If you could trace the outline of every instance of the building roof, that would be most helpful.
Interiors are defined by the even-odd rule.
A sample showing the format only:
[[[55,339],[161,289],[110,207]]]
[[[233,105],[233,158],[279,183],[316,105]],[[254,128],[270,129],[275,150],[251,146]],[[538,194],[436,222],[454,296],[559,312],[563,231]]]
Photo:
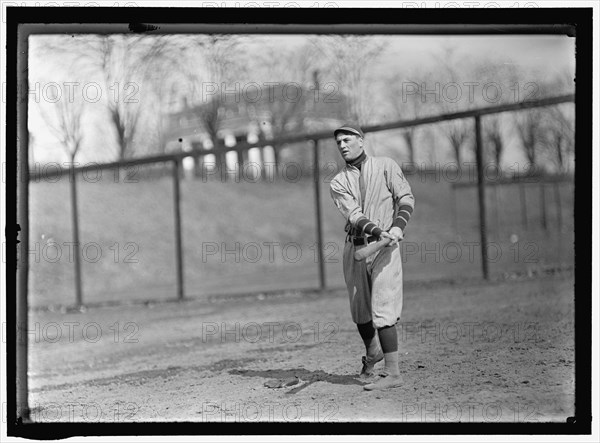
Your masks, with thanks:
[[[179,111],[167,115],[167,133],[173,136],[194,136],[200,138],[206,137],[208,133],[207,121],[216,118],[217,133],[244,136],[251,132],[260,132],[268,138],[282,132],[332,127],[348,118],[347,111],[348,107],[346,98],[340,94],[334,94],[326,91],[304,88],[297,84],[272,86],[259,92],[256,87],[251,91],[233,91],[225,94],[212,96],[210,102],[189,106],[185,100]]]

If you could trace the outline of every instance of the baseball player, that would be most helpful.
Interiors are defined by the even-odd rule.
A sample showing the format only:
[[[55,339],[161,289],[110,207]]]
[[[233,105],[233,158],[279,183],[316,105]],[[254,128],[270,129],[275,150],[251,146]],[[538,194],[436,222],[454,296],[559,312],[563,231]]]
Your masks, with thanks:
[[[366,156],[363,146],[364,133],[357,124],[346,124],[334,131],[335,140],[346,165],[331,181],[330,190],[334,203],[346,220],[346,239],[343,258],[343,269],[349,297],[352,320],[356,323],[366,349],[366,356],[362,357],[363,366],[359,378],[370,379],[375,375],[374,365],[384,359],[385,367],[379,378],[364,386],[366,390],[389,389],[402,384],[399,368],[397,330],[395,326],[401,315],[403,296],[403,281],[401,257],[398,242],[403,239],[405,227],[413,212],[414,199],[410,186],[397,163],[390,158]],[[354,251],[378,239],[391,239],[390,244],[361,262],[354,259]]]

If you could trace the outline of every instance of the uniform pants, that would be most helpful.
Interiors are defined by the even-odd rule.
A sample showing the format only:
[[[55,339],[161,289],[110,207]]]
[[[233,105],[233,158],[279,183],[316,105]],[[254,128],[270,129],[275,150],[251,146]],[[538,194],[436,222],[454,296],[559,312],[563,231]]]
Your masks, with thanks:
[[[362,261],[354,261],[354,254],[355,250],[366,246],[356,246],[350,241],[346,241],[344,249],[343,264],[345,281],[347,286],[350,304],[350,309],[353,322],[360,324],[372,321],[375,328],[395,325],[399,320],[401,315],[403,299],[403,284],[402,262],[399,244],[384,248],[377,253]]]

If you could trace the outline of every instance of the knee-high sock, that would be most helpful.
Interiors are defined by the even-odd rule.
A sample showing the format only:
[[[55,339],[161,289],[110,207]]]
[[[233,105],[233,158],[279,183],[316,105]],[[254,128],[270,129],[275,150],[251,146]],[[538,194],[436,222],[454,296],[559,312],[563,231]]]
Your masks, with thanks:
[[[357,324],[358,331],[365,345],[367,356],[376,356],[379,347],[375,336],[376,334],[376,330],[373,326],[372,322],[367,322],[369,323]]]
[[[397,331],[395,325],[383,327],[378,329],[379,340],[384,353],[396,352],[398,349],[397,335]]]
[[[399,375],[399,369],[398,362],[399,364],[398,350],[397,331],[395,325],[381,328],[378,329],[379,340],[384,353],[385,363],[385,370],[391,375]]]

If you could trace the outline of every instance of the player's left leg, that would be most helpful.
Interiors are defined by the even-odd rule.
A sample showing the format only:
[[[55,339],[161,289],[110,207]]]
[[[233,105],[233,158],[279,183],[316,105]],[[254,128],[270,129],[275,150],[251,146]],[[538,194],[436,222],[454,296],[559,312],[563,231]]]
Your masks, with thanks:
[[[403,385],[403,380],[400,374],[396,325],[381,327],[377,329],[384,355],[385,366],[383,371],[380,375],[379,380],[364,386],[364,390],[370,390],[387,389],[397,387]]]
[[[372,286],[372,308],[373,324],[377,328],[379,339],[384,355],[385,367],[379,380],[363,387],[367,390],[387,389],[402,385],[403,383],[399,368],[398,341],[396,324],[401,315],[403,297],[402,286],[402,266],[399,246],[394,246],[381,251],[375,259],[371,270]]]

